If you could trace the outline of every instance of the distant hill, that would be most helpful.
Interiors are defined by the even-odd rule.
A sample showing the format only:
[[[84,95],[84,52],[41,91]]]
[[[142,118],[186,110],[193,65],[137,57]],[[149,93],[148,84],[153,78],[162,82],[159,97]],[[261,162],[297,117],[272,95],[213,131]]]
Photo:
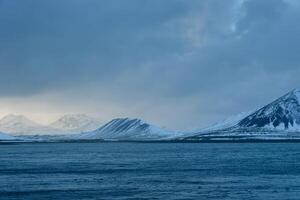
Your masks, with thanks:
[[[13,135],[55,135],[70,134],[74,134],[94,130],[98,128],[101,124],[100,122],[92,118],[82,114],[76,115],[65,115],[56,121],[49,125],[42,125],[31,120],[22,115],[15,115],[11,114],[4,117],[0,120],[0,131],[6,133]]]
[[[117,140],[150,140],[165,139],[169,139],[177,137],[182,134],[178,132],[167,131],[157,127],[149,124],[139,119],[119,118],[111,121],[94,131],[80,135],[80,139],[94,139]]]
[[[101,126],[101,122],[100,121],[86,115],[82,114],[73,114],[69,115],[65,115],[60,118],[56,121],[50,124],[49,126],[53,128],[70,132],[75,133],[85,132],[95,130]]]

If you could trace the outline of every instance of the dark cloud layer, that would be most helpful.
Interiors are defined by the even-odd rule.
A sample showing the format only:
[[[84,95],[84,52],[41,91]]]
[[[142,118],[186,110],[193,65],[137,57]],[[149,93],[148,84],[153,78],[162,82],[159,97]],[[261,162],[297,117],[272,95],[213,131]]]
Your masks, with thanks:
[[[129,1],[117,0],[55,0],[51,1],[41,0],[0,0],[0,96],[5,97],[16,96],[20,98],[56,90],[72,90],[81,98],[83,90],[94,99],[104,99],[123,106],[144,105],[154,112],[146,116],[169,126],[181,120],[183,126],[200,124],[204,125],[240,111],[246,111],[268,102],[277,96],[299,85],[299,75],[300,29],[298,25],[300,18],[300,4],[293,0],[230,0],[226,1],[214,0],[133,0]],[[168,120],[168,113],[173,116],[179,109],[181,113],[177,119]],[[152,109],[158,105],[168,105],[166,109]],[[136,114],[143,117],[144,109],[137,109]],[[164,120],[156,117],[154,113],[164,116]],[[185,109],[184,103],[191,106]]]
[[[188,12],[188,6],[181,1],[175,1],[171,3],[158,3],[161,1],[97,1],[93,0],[83,1],[57,1],[33,1],[2,1],[0,9],[0,22],[1,30],[0,37],[1,49],[0,47],[2,83],[10,82],[12,88],[7,91],[3,88],[2,94],[8,92],[13,94],[15,89],[17,96],[21,92],[36,92],[46,87],[50,87],[77,81],[86,81],[92,79],[102,79],[110,75],[116,74],[125,68],[133,68],[143,62],[164,57],[182,51],[183,40],[170,36],[171,32],[165,24]]]

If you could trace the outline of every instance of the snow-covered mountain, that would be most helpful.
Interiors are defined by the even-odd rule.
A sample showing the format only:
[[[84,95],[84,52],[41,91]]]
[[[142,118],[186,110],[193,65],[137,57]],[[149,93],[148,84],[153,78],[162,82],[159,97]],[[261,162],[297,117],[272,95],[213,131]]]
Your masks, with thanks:
[[[244,127],[250,127],[267,128],[273,130],[280,130],[295,131],[300,132],[300,89],[296,89],[278,99],[262,108],[253,113],[242,120],[238,124],[239,126]]]
[[[243,119],[251,114],[253,112],[243,112],[236,115],[234,115],[220,122],[213,124],[213,125],[203,129],[202,128],[201,132],[218,131],[216,130],[226,129],[236,125]]]
[[[0,120],[0,132],[7,133],[13,135],[54,135],[75,134],[80,133],[97,129],[101,123],[96,120],[92,118],[82,114],[74,115],[66,115],[62,117],[53,123],[49,125],[42,125],[35,122],[29,119],[22,115],[15,115],[11,114],[4,117]]]
[[[94,131],[87,133],[82,134],[78,136],[78,139],[93,139],[116,140],[147,140],[168,139],[175,138],[182,135],[181,133],[177,132],[167,131],[157,127],[149,124],[139,119],[119,118],[111,121],[100,128]]]
[[[101,126],[101,122],[93,118],[83,114],[74,114],[70,115],[65,115],[60,118],[56,121],[49,125],[51,127],[62,130],[65,132],[79,133],[84,132],[91,131],[95,130]]]
[[[233,120],[228,120],[228,124],[225,120],[225,125],[221,123],[209,128],[204,129],[195,134],[191,137],[187,137],[190,139],[209,139],[214,138],[221,139],[232,138],[239,139],[244,138],[267,139],[291,139],[300,138],[300,89],[295,89],[267,105],[251,113],[247,114],[247,116],[242,117],[243,115],[236,116]]]
[[[17,135],[60,135],[51,137],[51,139],[67,140],[69,139],[74,140],[82,139],[91,140],[96,139],[125,141],[126,140],[138,141],[157,140],[171,140],[176,139],[181,140],[226,139],[300,139],[300,89],[295,89],[267,105],[253,112],[240,114],[222,122],[194,133],[184,133],[164,130],[155,126],[138,119],[121,118],[115,119],[97,129],[100,123],[90,117],[83,115],[70,115],[64,116],[55,122],[48,126],[40,125],[20,115],[9,115],[0,120],[0,140],[1,138],[1,132]],[[37,136],[33,139],[40,139],[47,138]],[[62,136],[67,133],[71,135],[66,136]],[[2,138],[7,137],[5,134]]]
[[[18,139],[10,135],[2,133],[0,133],[0,142],[2,141],[6,141],[10,140],[9,141]]]
[[[14,135],[22,135],[41,134],[46,134],[59,133],[59,130],[54,129],[50,127],[41,125],[35,122],[34,122],[22,115],[15,115],[11,114],[4,117],[0,120],[0,131],[6,133],[8,133]]]

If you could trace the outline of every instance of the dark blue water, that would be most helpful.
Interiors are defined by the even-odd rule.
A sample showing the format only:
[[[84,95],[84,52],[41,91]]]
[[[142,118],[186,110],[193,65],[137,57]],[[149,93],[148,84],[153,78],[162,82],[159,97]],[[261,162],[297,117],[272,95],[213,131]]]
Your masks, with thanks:
[[[0,145],[0,199],[7,200],[17,199],[28,200],[35,200],[52,199],[59,200],[130,199],[161,199],[165,200],[180,199],[237,199],[241,200],[254,199],[279,199],[300,199],[300,144],[296,143],[49,143],[33,144],[5,145]]]

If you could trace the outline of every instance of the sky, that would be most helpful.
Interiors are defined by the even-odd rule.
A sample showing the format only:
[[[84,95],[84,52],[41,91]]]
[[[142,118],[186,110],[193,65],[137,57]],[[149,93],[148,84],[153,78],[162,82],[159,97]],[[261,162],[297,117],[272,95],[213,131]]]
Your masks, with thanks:
[[[0,0],[0,116],[12,113],[25,115],[32,119],[42,123],[49,123],[64,114],[84,113],[105,121],[118,117],[140,118],[165,128],[176,130],[193,130],[210,125],[239,113],[254,110],[295,88],[300,87],[300,25],[300,1],[294,0],[136,0]]]

